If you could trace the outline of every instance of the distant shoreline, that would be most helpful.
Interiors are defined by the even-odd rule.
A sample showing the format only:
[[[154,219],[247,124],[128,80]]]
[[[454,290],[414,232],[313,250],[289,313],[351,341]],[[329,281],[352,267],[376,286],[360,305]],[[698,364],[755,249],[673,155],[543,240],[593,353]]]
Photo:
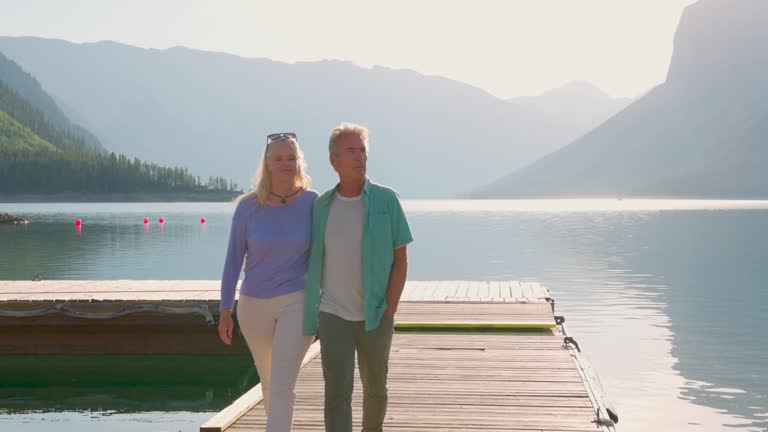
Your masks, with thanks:
[[[46,195],[42,194],[0,194],[0,203],[42,203],[99,202],[230,202],[241,193],[239,192],[189,192],[187,193],[72,193],[66,193]]]

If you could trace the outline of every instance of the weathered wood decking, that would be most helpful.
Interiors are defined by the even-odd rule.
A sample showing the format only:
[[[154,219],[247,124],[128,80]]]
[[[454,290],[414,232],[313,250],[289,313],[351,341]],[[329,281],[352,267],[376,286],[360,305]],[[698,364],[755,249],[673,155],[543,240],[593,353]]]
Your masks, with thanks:
[[[389,374],[390,403],[385,426],[386,430],[414,431],[437,430],[580,431],[613,430],[612,426],[594,424],[593,419],[607,420],[605,398],[594,373],[573,345],[565,342],[565,328],[555,317],[549,291],[537,284],[508,281],[408,281],[396,319],[398,331],[394,337]],[[228,348],[219,342],[214,323],[218,315],[219,281],[150,281],[116,280],[112,281],[0,281],[0,353],[188,353],[226,354],[248,352],[241,338]],[[309,350],[299,379],[294,430],[323,430],[323,391],[318,344]],[[201,431],[262,430],[265,418],[261,403],[261,389],[258,385],[202,426]],[[356,426],[359,430],[362,390],[357,382],[353,404]]]
[[[531,335],[525,336],[490,334],[477,335],[455,334],[422,334],[400,333],[395,335],[390,361],[389,382],[389,404],[385,425],[385,430],[400,431],[428,430],[539,431],[595,431],[595,411],[586,388],[569,352],[562,347],[562,340],[548,336]],[[323,430],[323,381],[319,354],[302,370],[299,380],[293,431]],[[266,420],[263,408],[258,403],[224,431],[255,431],[264,430]],[[353,400],[354,430],[360,430],[362,399],[362,390],[357,378]],[[203,426],[200,431],[222,430]]]
[[[0,339],[0,353],[5,354],[203,354],[245,354],[249,351],[238,331],[231,347],[219,342],[215,324],[219,308],[219,280],[81,280],[44,281],[0,281],[0,330],[5,336]],[[554,321],[546,305],[540,299],[549,295],[539,284],[508,281],[479,282],[475,281],[408,281],[403,296],[404,300],[461,301],[476,300],[496,305],[476,316],[484,317],[474,325],[509,327],[554,327]],[[402,306],[398,316],[399,326],[468,325],[472,323],[463,306],[454,304],[443,306],[435,314],[424,314],[422,305],[408,302]],[[520,303],[538,303],[537,305],[520,310]],[[423,320],[427,315],[437,320],[432,323]],[[510,316],[518,316],[514,322],[505,319]]]
[[[0,307],[3,303],[12,302],[66,301],[75,302],[142,301],[219,301],[220,281],[214,280],[43,280],[41,281],[0,281]],[[546,289],[537,283],[510,281],[408,281],[402,299],[418,301],[436,301],[448,299],[454,301],[519,302],[538,301],[549,295]]]
[[[387,431],[469,431],[544,431],[581,432],[614,429],[608,423],[604,396],[594,373],[573,345],[564,343],[564,326],[556,325],[548,290],[536,284],[528,284],[519,297],[512,297],[510,287],[521,287],[516,281],[487,284],[460,281],[425,283],[431,290],[408,290],[396,318],[398,331],[393,340],[388,383],[390,399],[385,425]],[[318,341],[308,351],[298,382],[293,431],[323,431],[323,381]],[[256,387],[200,427],[201,432],[264,430],[265,420],[260,385]],[[354,430],[360,430],[362,390],[357,376],[353,398]],[[465,287],[473,290],[473,297],[463,295]],[[494,301],[496,292],[503,293]],[[444,332],[435,331],[442,325]]]

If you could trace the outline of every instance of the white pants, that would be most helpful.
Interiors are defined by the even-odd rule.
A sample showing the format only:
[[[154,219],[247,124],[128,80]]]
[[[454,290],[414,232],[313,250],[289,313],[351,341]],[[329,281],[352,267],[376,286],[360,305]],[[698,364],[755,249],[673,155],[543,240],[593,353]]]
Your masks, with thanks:
[[[296,292],[268,299],[255,298],[241,295],[237,308],[237,316],[239,324],[253,357],[261,381],[264,405],[267,415],[267,432],[291,432],[296,395],[294,391],[301,363],[314,337],[303,335],[304,290]]]

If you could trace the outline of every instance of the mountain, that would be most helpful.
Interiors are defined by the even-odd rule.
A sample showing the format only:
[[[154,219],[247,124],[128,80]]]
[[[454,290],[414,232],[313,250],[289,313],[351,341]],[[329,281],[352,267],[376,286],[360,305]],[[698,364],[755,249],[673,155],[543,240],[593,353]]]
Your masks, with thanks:
[[[537,96],[529,97],[519,97],[508,99],[510,103],[529,107],[548,115],[559,121],[585,133],[596,127],[615,114],[622,110],[633,101],[629,98],[613,98],[594,85],[585,81],[572,81],[558,88],[547,91]]]
[[[57,148],[39,137],[4,112],[0,110],[0,150],[5,150],[17,152],[21,151],[36,152],[61,152]]]
[[[609,197],[626,196],[664,197],[768,198],[768,80],[768,49],[768,3],[761,0],[702,0],[684,9],[674,40],[674,50],[666,80],[603,124],[567,146],[475,192],[472,197]]]
[[[72,127],[73,123],[59,110],[58,117],[45,114],[58,109],[52,98],[38,85],[28,86],[37,82],[12,61],[6,60],[0,72],[0,199],[14,201],[20,196],[39,195],[49,197],[54,194],[69,194],[70,199],[86,198],[88,194],[99,194],[106,199],[117,199],[115,194],[122,194],[120,199],[152,198],[151,194],[160,193],[175,199],[230,199],[236,186],[220,177],[210,178],[206,185],[184,168],[176,167],[171,168],[128,158],[122,154],[108,153],[102,149],[89,146],[84,138],[72,131],[90,133],[83,129],[59,128],[61,124]],[[22,94],[32,95],[33,101],[27,100]],[[25,77],[21,81],[13,77]]]
[[[300,62],[293,64],[195,50],[179,47],[163,50],[137,48],[112,42],[75,44],[63,41],[21,37],[0,37],[0,50],[38,78],[45,88],[74,111],[110,149],[165,163],[183,164],[204,175],[228,174],[244,185],[255,171],[268,132],[291,131],[298,133],[317,189],[333,186],[336,177],[328,161],[327,138],[332,128],[344,120],[364,124],[371,130],[369,176],[398,189],[406,197],[451,197],[492,181],[500,173],[523,166],[575,139],[583,132],[528,107],[513,105],[477,88],[448,79],[381,67],[363,68],[341,61]]]
[[[13,89],[7,86],[0,75],[0,110],[21,124],[28,127],[33,134],[60,150],[84,152],[93,152],[97,150],[88,146],[83,138],[72,133],[70,129],[61,129],[54,125],[44,113],[33,106]]]
[[[51,125],[68,132],[74,137],[79,137],[83,147],[95,150],[103,150],[102,145],[96,137],[81,126],[70,121],[54,100],[43,89],[37,80],[23,70],[15,63],[0,53],[0,81],[17,93],[43,114],[46,119]]]

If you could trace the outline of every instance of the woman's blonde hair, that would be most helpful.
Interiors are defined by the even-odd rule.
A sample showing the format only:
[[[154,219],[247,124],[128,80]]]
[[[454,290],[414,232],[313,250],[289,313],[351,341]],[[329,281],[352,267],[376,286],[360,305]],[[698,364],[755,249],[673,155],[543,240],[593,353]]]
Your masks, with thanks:
[[[290,142],[293,146],[296,152],[297,162],[297,171],[294,180],[294,186],[304,189],[308,189],[312,182],[310,177],[305,173],[306,169],[306,162],[302,151],[296,139],[287,137],[281,137],[267,142],[255,176],[251,179],[251,190],[237,197],[235,201],[238,202],[248,199],[255,199],[261,207],[265,205],[269,197],[271,185],[271,175],[267,169],[267,160],[269,156],[269,152],[272,144],[282,142]]]
[[[337,144],[338,138],[345,135],[356,135],[360,137],[365,146],[366,150],[368,150],[368,129],[363,126],[346,122],[344,122],[332,130],[329,139],[329,153],[335,153]]]

